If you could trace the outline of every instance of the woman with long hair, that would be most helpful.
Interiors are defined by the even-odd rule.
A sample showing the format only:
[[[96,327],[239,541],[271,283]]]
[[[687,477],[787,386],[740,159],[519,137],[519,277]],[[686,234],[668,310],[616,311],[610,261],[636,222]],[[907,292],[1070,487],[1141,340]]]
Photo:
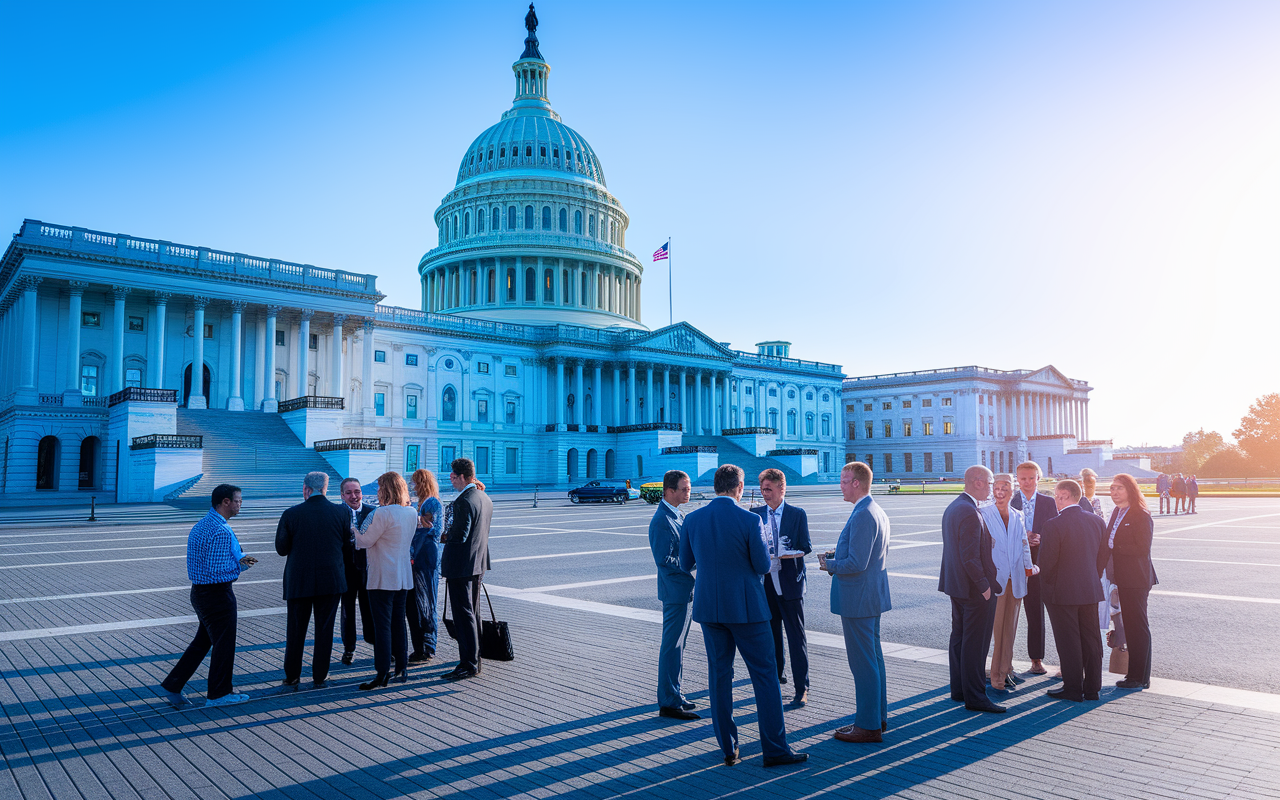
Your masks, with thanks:
[[[983,507],[981,511],[992,538],[992,557],[997,573],[996,586],[992,587],[997,595],[993,634],[993,650],[989,677],[992,688],[998,691],[1005,691],[1021,682],[1014,672],[1012,662],[1014,640],[1017,632],[1020,607],[1027,592],[1029,574],[1039,569],[1033,565],[1023,514],[1009,505],[1015,492],[1013,475],[1007,474],[994,475],[992,483],[994,503]]]
[[[408,597],[406,608],[413,651],[409,656],[410,663],[428,662],[433,658],[436,650],[438,634],[436,607],[440,575],[439,565],[442,548],[440,533],[444,530],[443,507],[439,497],[439,486],[435,475],[427,469],[417,469],[411,477],[417,502],[418,521],[411,550],[413,588]]]
[[[1121,473],[1113,477],[1111,485],[1111,497],[1115,505],[1107,529],[1106,548],[1100,549],[1100,563],[1110,557],[1112,565],[1112,582],[1118,589],[1121,615],[1129,652],[1129,669],[1125,678],[1116,684],[1120,689],[1144,689],[1150,686],[1151,660],[1151,636],[1147,612],[1149,591],[1158,581],[1151,559],[1153,536],[1153,521],[1136,481],[1130,474]]]
[[[394,656],[396,681],[407,681],[407,636],[405,627],[406,613],[405,608],[407,591],[413,586],[410,557],[410,549],[417,523],[417,514],[411,506],[407,484],[398,472],[386,472],[377,479],[379,507],[365,519],[361,530],[356,533],[354,546],[367,552],[367,588],[375,624],[375,678],[359,686],[362,691],[386,686],[392,677],[391,663]]]

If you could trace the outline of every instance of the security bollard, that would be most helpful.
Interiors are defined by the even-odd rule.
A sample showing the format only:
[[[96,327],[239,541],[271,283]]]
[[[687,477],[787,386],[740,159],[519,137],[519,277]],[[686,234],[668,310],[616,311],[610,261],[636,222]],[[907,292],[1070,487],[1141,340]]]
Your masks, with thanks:
[[[538,487],[535,485],[533,500],[533,508],[538,508]]]
[[[91,496],[91,512],[88,521],[96,521],[96,496]]]

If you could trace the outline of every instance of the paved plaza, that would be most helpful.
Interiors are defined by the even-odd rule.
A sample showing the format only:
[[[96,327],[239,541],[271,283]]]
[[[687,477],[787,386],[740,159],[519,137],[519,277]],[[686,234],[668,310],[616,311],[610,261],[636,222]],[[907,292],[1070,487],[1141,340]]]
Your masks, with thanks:
[[[200,510],[102,508],[100,523],[85,523],[77,510],[59,510],[40,520],[6,513],[0,520],[0,698],[5,718],[0,734],[0,798],[147,797],[807,797],[811,796],[1015,798],[1280,797],[1280,646],[1275,635],[1280,589],[1280,500],[1203,498],[1197,516],[1156,517],[1155,565],[1162,580],[1150,602],[1154,642],[1153,690],[1134,694],[1105,688],[1101,702],[1078,705],[1047,700],[1052,677],[1030,679],[1008,698],[1009,715],[970,714],[948,699],[945,653],[950,604],[936,589],[943,496],[878,497],[893,521],[890,564],[894,609],[882,618],[889,674],[890,728],[882,745],[849,745],[831,739],[833,729],[853,722],[853,689],[836,618],[828,612],[829,579],[811,564],[806,616],[811,635],[812,687],[807,708],[786,711],[789,740],[812,759],[800,767],[762,770],[750,685],[739,661],[735,695],[745,763],[724,768],[708,717],[692,724],[658,719],[654,697],[660,616],[646,534],[651,505],[577,506],[544,497],[538,505],[498,495],[491,546],[495,566],[487,578],[497,615],[511,624],[517,660],[488,663],[481,679],[451,685],[440,680],[457,652],[445,637],[436,663],[412,670],[410,683],[367,694],[355,688],[372,674],[372,649],[361,642],[354,666],[335,665],[333,689],[279,693],[284,642],[283,562],[272,549],[278,504],[246,502],[245,514],[231,521],[246,551],[262,560],[236,583],[240,612],[235,685],[255,700],[225,709],[170,711],[155,690],[195,630],[184,561],[186,534]],[[815,549],[833,545],[850,508],[830,486],[788,496],[808,511]],[[707,659],[695,624],[686,653],[684,684],[706,715]],[[187,690],[190,697],[203,693],[203,667]],[[1014,656],[1026,656],[1021,633]]]

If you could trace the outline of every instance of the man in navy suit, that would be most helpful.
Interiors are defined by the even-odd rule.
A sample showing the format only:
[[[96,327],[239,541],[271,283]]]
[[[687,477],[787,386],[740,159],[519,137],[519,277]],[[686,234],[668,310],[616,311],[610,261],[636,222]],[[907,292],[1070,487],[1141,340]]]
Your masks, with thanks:
[[[751,677],[755,697],[765,768],[807,761],[806,753],[793,753],[787,744],[780,689],[773,652],[770,616],[762,579],[771,566],[760,518],[737,505],[744,490],[742,469],[728,463],[718,468],[714,478],[715,500],[685,516],[680,543],[680,567],[688,572],[698,569],[693,598],[692,618],[701,624],[709,663],[709,690],[714,732],[721,746],[726,766],[740,763],[736,724],[732,721],[734,663],[735,651],[740,651]]]
[[[790,652],[795,689],[793,707],[806,706],[809,683],[809,672],[804,617],[804,599],[806,592],[806,571],[804,556],[812,550],[805,510],[785,502],[786,480],[783,471],[770,467],[759,474],[758,480],[765,505],[750,509],[761,517],[772,557],[777,559],[778,568],[764,578],[764,587],[771,614],[771,627],[780,684],[786,683],[783,638],[784,625]],[[800,555],[782,555],[783,550],[798,551]]]
[[[977,505],[989,496],[992,473],[985,467],[976,464],[965,471],[965,490],[945,510],[942,523],[943,549],[939,589],[952,598],[952,629],[949,646],[950,690],[952,700],[965,703],[967,710],[1004,713],[1006,709],[990,700],[985,691],[985,665],[993,631],[996,602],[993,589],[998,579],[992,556],[993,541]]]
[[[694,589],[694,576],[680,567],[680,536],[683,516],[677,507],[689,500],[692,482],[685,472],[673,469],[663,476],[663,497],[649,525],[649,542],[658,571],[657,580],[658,597],[663,604],[663,625],[659,659],[657,690],[660,716],[682,720],[694,720],[701,717],[692,711],[696,706],[685,698],[681,690],[682,656],[690,625],[689,608]]]
[[[1039,565],[1040,539],[1044,524],[1057,515],[1058,511],[1053,498],[1036,490],[1042,474],[1039,465],[1031,460],[1018,465],[1016,475],[1019,488],[1010,503],[1012,507],[1023,512],[1033,563]],[[1027,594],[1023,604],[1027,620],[1027,649],[1032,665],[1030,670],[1031,674],[1046,674],[1042,663],[1046,650],[1045,612],[1041,593],[1042,575],[1027,577]],[[1015,676],[1015,682],[1023,682]]]
[[[880,742],[887,727],[887,687],[884,658],[880,638],[880,616],[891,608],[886,560],[890,532],[888,516],[870,496],[872,472],[869,466],[859,461],[844,465],[840,485],[844,501],[854,503],[854,508],[841,533],[832,560],[819,555],[821,567],[833,575],[831,590],[831,611],[841,617],[847,657],[855,682],[856,711],[854,724],[838,729],[833,736],[842,741],[856,743]]]
[[[1063,480],[1055,486],[1055,496],[1058,516],[1048,521],[1043,529],[1040,558],[1043,597],[1053,631],[1061,666],[1062,688],[1046,692],[1050,697],[1078,702],[1098,699],[1101,686],[1102,643],[1098,622],[1098,603],[1105,599],[1101,586],[1098,554],[1106,535],[1106,524],[1098,517],[1077,506],[1082,490],[1074,480]]]

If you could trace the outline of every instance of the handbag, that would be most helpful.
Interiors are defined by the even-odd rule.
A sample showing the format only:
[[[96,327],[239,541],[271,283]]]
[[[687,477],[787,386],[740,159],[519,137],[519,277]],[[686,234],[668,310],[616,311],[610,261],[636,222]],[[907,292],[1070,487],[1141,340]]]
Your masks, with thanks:
[[[1129,651],[1124,647],[1111,649],[1108,671],[1113,674],[1123,675],[1127,675],[1129,670]]]
[[[450,638],[457,640],[455,621],[447,616],[448,612],[448,592],[446,591],[443,598],[442,613],[442,621],[447,632]]]
[[[510,661],[515,659],[508,624],[504,621],[497,621],[486,587],[481,583],[491,614],[491,621],[481,621],[480,654],[481,658],[488,660]]]

